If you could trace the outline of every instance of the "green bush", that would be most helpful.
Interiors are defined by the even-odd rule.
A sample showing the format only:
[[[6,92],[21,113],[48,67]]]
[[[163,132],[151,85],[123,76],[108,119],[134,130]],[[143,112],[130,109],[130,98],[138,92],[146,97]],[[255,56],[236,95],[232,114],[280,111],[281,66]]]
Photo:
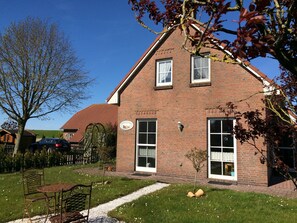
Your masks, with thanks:
[[[60,161],[61,165],[66,165],[67,163],[67,157],[65,156],[61,156],[61,160]]]
[[[23,169],[38,168],[42,168],[50,166],[58,166],[62,165],[66,163],[66,157],[61,154],[62,153],[56,152],[50,153],[48,154],[44,148],[41,152],[37,151],[33,153],[27,150],[25,153],[18,153],[14,156],[11,155],[6,153],[4,147],[0,145],[0,173],[4,173],[15,172],[19,171]]]
[[[47,149],[42,149],[40,153],[40,158],[39,156],[40,160],[40,167],[46,167],[47,166],[47,162],[48,156],[46,150]]]
[[[22,169],[24,161],[24,158],[22,153],[18,153],[13,157],[14,159],[14,171],[20,171]]]
[[[4,161],[5,169],[6,169],[10,172],[12,172],[14,168],[13,169],[14,166],[13,157],[9,156],[6,156]]]
[[[109,124],[105,126],[106,135],[105,136],[105,146],[98,148],[98,153],[100,160],[101,161],[106,162],[110,162],[110,161],[115,159],[116,157],[116,153],[117,135],[117,126],[115,125]]]
[[[113,153],[114,153],[114,149],[111,147],[102,147],[98,149],[98,153],[100,158],[100,161],[107,162],[113,159],[114,158]]]
[[[13,158],[12,156],[8,151],[4,144],[0,144],[0,173],[7,172],[19,171],[23,168],[24,164],[24,155],[21,153],[17,153]]]
[[[116,154],[117,136],[117,125],[112,125],[110,124],[106,126],[106,143],[107,151],[105,151],[109,153],[109,155],[110,159],[114,159],[116,158]]]
[[[33,156],[34,156],[32,153],[27,150],[24,155],[24,169],[28,169],[34,167],[34,160]]]
[[[67,156],[74,156],[72,164],[76,164],[77,162],[81,161],[83,154],[77,152],[73,152],[68,154],[64,154],[55,151],[48,153],[45,148],[40,151],[33,153],[28,150],[24,153],[17,153],[14,157],[6,151],[4,145],[0,145],[0,173],[6,173],[15,172],[19,171],[23,169],[37,168],[52,167],[57,166],[68,165],[67,160]],[[97,162],[99,160],[94,158],[93,162]],[[93,157],[96,158],[96,157],[93,153]]]
[[[33,158],[32,162],[33,160],[33,166],[39,168],[40,168],[40,153],[41,152],[37,151],[33,154],[32,160]]]
[[[58,159],[57,152],[52,152],[48,154],[48,166],[51,167],[56,166],[57,162],[60,162],[56,159]]]
[[[5,168],[4,166],[4,162],[3,162],[5,158],[5,156],[4,145],[0,145],[0,162],[1,160],[0,165],[0,172],[4,172]]]

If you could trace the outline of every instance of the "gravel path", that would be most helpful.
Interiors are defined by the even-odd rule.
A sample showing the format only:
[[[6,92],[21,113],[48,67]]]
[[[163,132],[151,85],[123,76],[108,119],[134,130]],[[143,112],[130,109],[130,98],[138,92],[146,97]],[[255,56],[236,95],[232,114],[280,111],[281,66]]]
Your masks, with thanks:
[[[104,204],[102,204],[94,208],[90,209],[90,213],[89,216],[90,222],[94,222],[98,223],[105,222],[110,222],[108,221],[101,221],[102,217],[102,216],[106,217],[108,212],[126,203],[130,202],[139,198],[144,195],[154,192],[163,188],[169,186],[169,184],[161,183],[155,183],[155,184],[145,187],[141,189],[123,197],[114,200]],[[117,221],[109,221],[112,222],[119,222]]]
[[[139,198],[140,197],[156,191],[168,186],[169,186],[169,184],[163,183],[155,183],[155,184],[142,188],[132,193],[127,195],[111,201],[90,209],[89,218],[89,222],[96,223],[115,223],[120,222],[115,219],[107,217],[107,213],[112,210],[126,203],[130,202]],[[25,218],[23,222],[21,218],[17,220],[8,222],[9,223],[13,223],[30,222]]]

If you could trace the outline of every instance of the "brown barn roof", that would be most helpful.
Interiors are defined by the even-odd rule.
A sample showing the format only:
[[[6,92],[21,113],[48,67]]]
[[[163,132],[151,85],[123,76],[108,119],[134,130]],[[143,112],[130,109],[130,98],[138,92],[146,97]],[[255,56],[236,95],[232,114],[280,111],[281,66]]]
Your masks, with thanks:
[[[83,138],[83,136],[85,129],[89,124],[94,123],[100,123],[104,125],[107,124],[113,124],[111,125],[117,124],[118,108],[119,107],[115,105],[103,104],[94,104],[80,111],[75,114],[60,128],[64,130],[65,133],[65,130],[77,130],[74,134],[70,141],[73,142],[80,142]]]

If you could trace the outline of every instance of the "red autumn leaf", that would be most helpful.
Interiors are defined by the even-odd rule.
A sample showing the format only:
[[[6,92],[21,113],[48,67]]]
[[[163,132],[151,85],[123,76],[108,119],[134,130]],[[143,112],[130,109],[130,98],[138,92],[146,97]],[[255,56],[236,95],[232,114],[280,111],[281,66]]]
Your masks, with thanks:
[[[245,20],[246,18],[247,13],[248,15],[248,10],[244,8],[243,8],[240,13],[240,18],[239,22],[241,22]]]
[[[248,24],[252,23],[257,24],[264,24],[265,22],[265,17],[263,15],[260,15],[252,17],[248,20]]]

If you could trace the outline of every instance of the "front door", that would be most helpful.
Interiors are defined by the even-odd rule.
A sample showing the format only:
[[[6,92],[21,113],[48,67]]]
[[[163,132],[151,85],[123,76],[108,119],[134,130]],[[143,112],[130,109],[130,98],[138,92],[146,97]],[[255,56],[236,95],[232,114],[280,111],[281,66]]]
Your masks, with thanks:
[[[136,171],[155,172],[156,172],[156,160],[157,126],[157,120],[153,119],[147,119],[145,120],[137,120],[137,128],[136,149]]]
[[[209,178],[213,178],[231,180],[237,180],[237,173],[236,168],[237,170],[236,155],[236,141],[234,136],[232,133],[235,122],[235,119],[208,119],[208,152],[209,156],[208,161],[208,172]]]

